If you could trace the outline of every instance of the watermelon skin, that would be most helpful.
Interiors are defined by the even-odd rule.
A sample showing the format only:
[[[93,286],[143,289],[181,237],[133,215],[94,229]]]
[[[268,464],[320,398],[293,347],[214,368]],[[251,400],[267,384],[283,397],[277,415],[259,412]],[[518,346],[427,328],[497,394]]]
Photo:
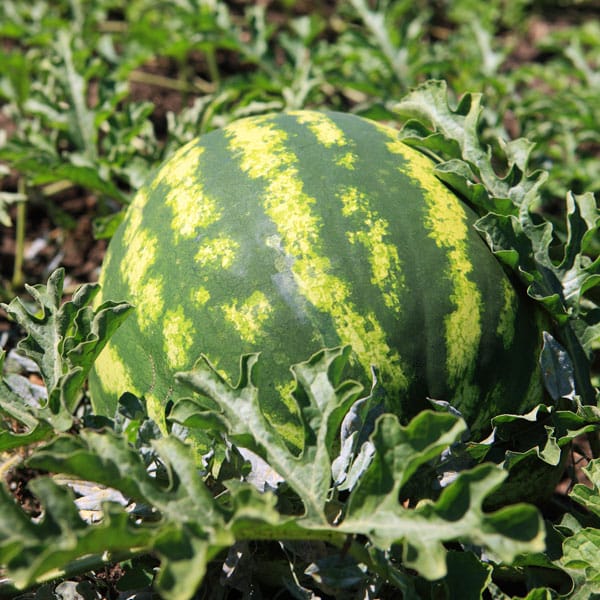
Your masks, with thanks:
[[[369,387],[373,364],[386,391],[388,407],[405,421],[430,405],[426,398],[448,401],[462,413],[476,437],[485,435],[495,414],[523,412],[543,399],[538,357],[541,344],[542,316],[517,289],[472,225],[478,216],[434,176],[432,161],[400,142],[396,130],[349,114],[300,111],[244,119],[192,141],[177,152],[138,193],[109,246],[100,279],[102,299],[129,300],[137,309],[108,343],[89,379],[94,411],[112,417],[118,397],[126,390],[146,397],[151,416],[162,423],[166,404],[190,393],[175,381],[174,372],[189,370],[202,353],[233,383],[237,382],[240,354],[260,351],[262,358],[258,381],[266,411],[276,424],[294,434],[290,365],[307,359],[320,348],[351,344],[353,352],[349,373]]]

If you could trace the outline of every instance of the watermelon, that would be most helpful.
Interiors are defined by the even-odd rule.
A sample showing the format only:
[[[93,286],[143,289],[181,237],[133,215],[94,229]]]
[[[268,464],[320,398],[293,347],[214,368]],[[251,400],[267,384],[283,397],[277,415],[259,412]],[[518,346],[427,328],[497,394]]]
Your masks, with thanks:
[[[294,418],[291,365],[307,359],[320,348],[350,345],[352,350],[348,374],[370,387],[375,366],[389,409],[405,421],[430,405],[429,398],[448,402],[462,414],[476,437],[490,431],[490,419],[497,414],[522,412],[541,401],[543,392],[538,361],[543,323],[539,312],[518,288],[473,227],[478,215],[435,176],[433,161],[401,142],[397,130],[354,115],[330,112],[299,111],[245,118],[195,139],[177,151],[138,192],[108,248],[100,278],[102,299],[128,300],[136,310],[105,347],[90,378],[91,399],[96,413],[113,416],[119,395],[127,391],[145,397],[151,416],[163,423],[166,405],[190,394],[173,375],[191,368],[202,353],[231,384],[237,383],[241,354],[261,352],[257,381],[266,415],[283,430]]]

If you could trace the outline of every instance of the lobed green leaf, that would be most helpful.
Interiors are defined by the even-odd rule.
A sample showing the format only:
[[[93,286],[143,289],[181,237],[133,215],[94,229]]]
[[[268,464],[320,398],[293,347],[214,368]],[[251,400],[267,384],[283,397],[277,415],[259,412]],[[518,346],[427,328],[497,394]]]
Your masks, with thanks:
[[[38,365],[48,395],[47,404],[34,412],[34,417],[44,419],[58,430],[66,430],[72,425],[72,414],[82,394],[82,386],[93,363],[110,336],[127,316],[131,306],[125,303],[106,302],[94,310],[90,306],[99,288],[94,284],[87,284],[78,289],[71,300],[61,304],[65,270],[59,269],[50,276],[46,285],[26,286],[34,301],[33,307],[27,306],[20,298],[16,298],[9,304],[2,305],[8,314],[23,328],[27,335],[18,345],[19,350]],[[0,406],[14,416],[16,403],[13,394],[7,394],[0,402]],[[1,385],[10,387],[5,380]]]

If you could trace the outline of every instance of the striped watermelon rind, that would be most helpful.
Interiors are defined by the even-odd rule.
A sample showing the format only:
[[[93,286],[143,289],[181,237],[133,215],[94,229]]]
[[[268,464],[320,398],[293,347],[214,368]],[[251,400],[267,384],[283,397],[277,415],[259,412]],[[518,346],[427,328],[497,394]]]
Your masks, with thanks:
[[[542,386],[538,360],[544,318],[506,273],[473,227],[478,215],[435,177],[431,160],[402,143],[394,129],[348,114],[301,111],[246,118],[196,139],[180,149],[138,193],[108,248],[101,276],[102,298],[120,298],[131,302],[137,309],[103,349],[89,381],[95,411],[112,416],[119,396],[127,390],[146,397],[151,416],[161,423],[167,403],[189,393],[175,381],[174,372],[190,369],[202,353],[231,381],[236,379],[240,354],[262,352],[258,382],[267,414],[294,437],[291,364],[300,362],[321,348],[349,344],[353,347],[352,374],[368,386],[374,365],[387,393],[388,408],[406,420],[428,406],[427,397],[447,401],[462,413],[476,436],[485,434],[496,414],[523,412],[542,400]]]

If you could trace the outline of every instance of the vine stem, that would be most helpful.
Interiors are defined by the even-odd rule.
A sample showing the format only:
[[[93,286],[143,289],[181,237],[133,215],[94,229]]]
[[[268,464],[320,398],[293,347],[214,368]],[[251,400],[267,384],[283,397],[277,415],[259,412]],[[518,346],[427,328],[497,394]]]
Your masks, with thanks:
[[[129,75],[129,80],[134,82],[143,83],[181,92],[184,93],[193,93],[199,91],[203,93],[212,93],[216,90],[213,83],[207,82],[196,77],[192,83],[179,79],[175,79],[139,70],[133,70]]]
[[[211,81],[213,85],[219,88],[221,83],[221,78],[217,58],[215,49],[212,47],[207,50],[205,55],[206,57],[208,70],[210,75]]]
[[[15,255],[13,273],[11,285],[13,289],[19,289],[23,287],[24,283],[23,265],[25,238],[26,204],[26,201],[21,201],[17,203],[17,210],[15,228]],[[19,194],[25,195],[25,181],[21,177],[18,182],[18,190]]]
[[[18,453],[14,453],[7,460],[0,465],[0,480],[4,480],[6,476],[11,470],[19,465],[24,461],[23,456]]]
[[[375,573],[385,580],[389,579],[387,571],[374,561],[366,547],[355,540],[354,536],[345,532],[337,531],[332,527],[328,528],[325,524],[324,528],[284,528],[284,530],[268,525],[263,525],[255,522],[246,527],[235,530],[236,541],[250,540],[277,541],[318,541],[327,543],[341,550],[344,554],[348,554],[354,558],[356,562],[364,564],[371,573]]]

